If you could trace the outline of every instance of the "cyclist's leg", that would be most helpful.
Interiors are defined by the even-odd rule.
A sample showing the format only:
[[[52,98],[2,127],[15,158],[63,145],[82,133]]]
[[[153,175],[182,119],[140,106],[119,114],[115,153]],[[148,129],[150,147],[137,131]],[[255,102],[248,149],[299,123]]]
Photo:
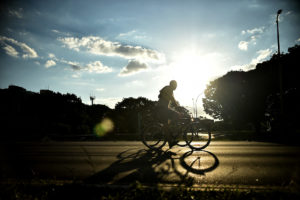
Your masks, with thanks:
[[[171,140],[173,140],[171,127],[170,126],[170,120],[167,120],[167,122],[163,124],[163,130],[165,134],[166,141],[168,142],[170,149],[172,145],[169,144],[172,144],[173,141]]]
[[[165,138],[165,139],[169,144],[171,140],[170,121],[169,116],[169,112],[168,108],[167,108],[163,106],[159,106],[157,110],[157,118],[159,121],[159,122],[163,124],[163,131]]]
[[[166,140],[169,144],[170,148],[176,144],[178,143],[173,141],[174,124],[176,120],[177,120],[179,116],[178,113],[172,110],[165,107],[158,107],[158,112],[156,113],[160,114],[158,116],[159,121],[163,124],[163,129],[165,136]]]
[[[176,136],[175,132],[179,131],[177,130],[177,126],[176,125],[179,119],[179,114],[175,111],[171,109],[168,109],[169,122],[168,126],[169,124],[169,140],[168,140],[170,148],[178,143],[177,139],[176,141]]]

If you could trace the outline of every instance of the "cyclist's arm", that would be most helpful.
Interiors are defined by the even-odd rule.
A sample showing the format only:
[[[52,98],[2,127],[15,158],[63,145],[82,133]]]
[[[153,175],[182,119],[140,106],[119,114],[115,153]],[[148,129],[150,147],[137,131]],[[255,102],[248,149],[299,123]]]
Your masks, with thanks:
[[[174,97],[173,93],[171,96],[171,102],[174,106],[175,107],[181,106],[179,104]]]

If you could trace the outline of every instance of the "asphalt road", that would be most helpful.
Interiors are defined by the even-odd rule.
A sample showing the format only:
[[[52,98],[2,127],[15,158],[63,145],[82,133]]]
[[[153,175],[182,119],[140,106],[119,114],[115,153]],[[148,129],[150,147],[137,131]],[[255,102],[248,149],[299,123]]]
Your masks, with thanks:
[[[175,147],[168,151],[166,146],[161,152],[150,151],[140,142],[49,142],[29,142],[1,143],[0,151],[1,179],[5,180],[31,178],[65,180],[79,180],[89,184],[106,184],[127,185],[136,181],[147,184],[174,184],[206,186],[257,187],[265,188],[299,186],[300,180],[300,147],[258,142],[230,142],[214,141],[203,151],[192,152],[189,148]]]

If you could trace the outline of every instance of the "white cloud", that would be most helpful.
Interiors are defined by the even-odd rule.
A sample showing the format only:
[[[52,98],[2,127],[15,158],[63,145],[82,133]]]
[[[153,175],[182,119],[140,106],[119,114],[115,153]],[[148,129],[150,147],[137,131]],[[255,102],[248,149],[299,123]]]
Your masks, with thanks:
[[[59,59],[55,57],[53,57],[54,60],[61,63],[66,64],[70,66],[71,66],[71,67],[74,71],[78,71],[82,69],[82,68],[78,62],[70,61],[68,61],[62,58],[63,59]],[[49,56],[50,58],[50,53]]]
[[[79,76],[79,71],[85,71],[99,73],[108,73],[113,71],[114,70],[110,67],[104,65],[99,61],[91,62],[85,65],[79,63],[74,61],[68,61],[64,59],[56,58],[56,56],[54,54],[50,53],[49,52],[48,57],[53,59],[51,59],[52,62],[47,61],[48,67],[53,66],[51,65],[50,65],[53,61],[56,65],[55,61],[58,62],[69,65],[73,71],[76,71],[76,75],[74,75],[71,77],[78,78]]]
[[[133,31],[130,31],[126,33],[120,33],[118,37],[125,37],[133,35],[135,32],[136,34],[136,30],[131,30]]]
[[[13,57],[18,57],[18,53],[19,54],[14,47],[10,46],[11,45],[7,45],[4,47],[3,48],[6,52],[7,54]]]
[[[238,45],[238,48],[242,50],[247,51],[249,42],[245,41],[240,41]]]
[[[257,57],[253,59],[252,60],[250,64],[255,65],[260,62],[261,62],[269,56],[271,55],[272,51],[271,49],[267,49],[263,50],[259,50],[257,53],[259,54],[258,57]]]
[[[17,9],[18,10],[14,9],[8,10],[8,14],[11,16],[12,16],[16,17],[20,19],[23,18],[23,8],[21,8]]]
[[[53,33],[62,35],[66,36],[70,36],[72,34],[65,32],[64,32],[54,29],[52,29],[52,31]]]
[[[246,32],[250,34],[260,34],[264,32],[265,27],[260,27],[258,28],[248,29]]]
[[[80,66],[80,64],[76,62],[66,61],[64,61],[64,63],[69,64],[73,70],[78,72],[81,71],[87,71],[91,73],[91,72],[100,73],[108,73],[113,71],[111,67],[106,66],[101,63],[101,61],[97,61],[93,62],[90,63],[85,66]]]
[[[144,70],[148,68],[147,64],[136,60],[130,60],[127,66],[123,68],[119,74],[119,76],[125,76],[134,74],[142,70]]]
[[[77,70],[81,69],[81,67],[79,63],[77,62],[71,61],[67,61],[63,59],[58,60],[60,59],[56,59],[59,61],[65,64],[67,64],[71,66],[72,68],[75,67],[73,68]]]
[[[107,73],[112,72],[112,68],[108,67],[109,66],[104,66],[100,61],[97,61],[87,64],[86,68],[84,69],[90,72],[101,73]]]
[[[3,48],[5,49],[7,54],[12,56],[16,54],[16,52],[19,53],[15,48],[16,47],[20,49],[22,52],[22,57],[25,58],[37,58],[38,56],[38,55],[35,50],[27,45],[27,44],[20,42],[17,41],[12,38],[9,38],[4,36],[0,36],[0,44],[1,42],[4,46]],[[14,45],[15,47],[13,47],[15,50],[14,54],[8,54],[13,52],[9,51],[10,50],[12,50],[12,46],[10,45]]]
[[[53,29],[52,32],[56,33],[60,33],[61,32],[55,29]]]
[[[289,11],[285,12],[285,14],[286,16],[292,14],[294,12],[292,11]]]
[[[248,46],[251,44],[255,45],[256,44],[256,40],[261,37],[261,36],[264,32],[265,31],[265,27],[263,25],[262,27],[256,28],[245,30],[241,31],[242,35],[247,35],[248,38],[246,40],[242,41],[239,42],[238,46],[240,50],[246,51],[248,50]]]
[[[99,37],[89,36],[87,37],[78,38],[72,37],[59,38],[57,39],[67,46],[67,47],[76,51],[82,50],[86,50],[91,53],[99,55],[112,56],[117,56],[122,57],[128,59],[136,59],[148,61],[156,61],[154,62],[164,61],[164,55],[154,50],[145,48],[138,46],[124,45],[117,42],[113,42],[105,40]]]
[[[56,65],[56,62],[53,60],[48,60],[47,62],[46,60],[45,67],[48,68],[49,68]]]
[[[103,88],[97,88],[96,91],[101,92],[105,91],[105,89]]]
[[[55,58],[55,55],[53,53],[49,53],[48,56],[50,58]]]
[[[122,40],[142,40],[148,38],[145,34],[145,33],[140,32],[136,30],[133,30],[125,33],[121,33],[115,38]]]
[[[79,78],[80,76],[80,74],[78,73],[76,73],[71,76],[74,78]]]
[[[300,42],[300,38],[299,37],[296,41],[296,42]]]
[[[267,57],[271,55],[273,51],[270,49],[266,49],[264,50],[260,50],[256,52],[258,55],[257,57],[252,59],[250,63],[250,64],[243,65],[239,65],[233,66],[229,69],[231,70],[238,71],[248,71],[254,69],[255,69],[256,65],[259,63],[263,62]]]

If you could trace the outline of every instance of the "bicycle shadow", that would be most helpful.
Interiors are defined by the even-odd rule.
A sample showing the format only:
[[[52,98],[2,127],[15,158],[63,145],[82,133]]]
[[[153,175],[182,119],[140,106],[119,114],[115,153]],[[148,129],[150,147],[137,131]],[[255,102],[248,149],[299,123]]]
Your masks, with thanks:
[[[200,158],[193,156],[194,151],[189,151],[179,156],[172,152],[168,151],[167,152],[159,150],[156,151],[152,150],[139,150],[129,149],[117,155],[118,160],[105,169],[85,179],[84,182],[90,184],[105,184],[126,185],[138,182],[150,185],[156,185],[160,183],[164,184],[165,183],[189,186],[191,186],[195,183],[197,178],[195,175],[202,176],[206,173],[212,171],[218,167],[219,163],[217,156],[210,152],[202,150],[196,152],[204,152],[208,155],[204,156],[213,160],[209,165],[211,166],[200,167]],[[199,161],[197,166],[195,163]]]
[[[195,151],[192,150],[187,152],[180,157],[180,162],[181,166],[187,170],[187,171],[192,173],[201,175],[205,175],[205,173],[210,172],[217,168],[219,164],[219,161],[216,155],[210,152],[205,150],[197,151],[198,152],[204,152],[211,156],[213,160],[212,164],[203,168],[200,167],[200,156],[196,156],[198,157],[189,163],[191,164],[188,164],[186,161]],[[199,162],[198,166],[194,168],[195,165],[198,160]]]

